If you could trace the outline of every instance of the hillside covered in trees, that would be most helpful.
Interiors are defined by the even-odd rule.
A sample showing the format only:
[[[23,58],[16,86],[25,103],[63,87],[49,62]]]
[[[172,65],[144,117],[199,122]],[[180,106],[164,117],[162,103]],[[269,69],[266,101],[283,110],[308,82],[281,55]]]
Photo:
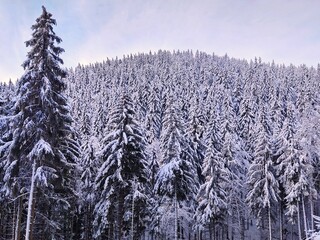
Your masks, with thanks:
[[[320,212],[320,68],[264,63],[259,59],[248,61],[196,51],[159,51],[155,53],[136,54],[66,70],[61,69],[63,48],[55,46],[62,41],[52,30],[55,21],[45,9],[32,28],[34,32],[27,44],[31,49],[23,66],[26,72],[16,84],[0,84],[0,239],[85,239],[148,239],[152,240],[179,239],[205,240],[246,239],[303,239],[316,235]],[[44,36],[45,41],[37,40]]]

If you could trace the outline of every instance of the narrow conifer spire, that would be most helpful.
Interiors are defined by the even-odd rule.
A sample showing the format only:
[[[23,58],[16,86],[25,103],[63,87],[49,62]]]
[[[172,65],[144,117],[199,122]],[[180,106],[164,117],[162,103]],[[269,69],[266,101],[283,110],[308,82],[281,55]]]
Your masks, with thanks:
[[[75,133],[72,127],[73,120],[70,114],[70,109],[64,91],[66,87],[65,79],[66,71],[61,68],[62,60],[59,55],[65,50],[57,46],[62,41],[53,30],[56,20],[52,18],[52,14],[46,11],[45,7],[42,7],[43,12],[32,27],[32,38],[25,43],[31,49],[27,54],[27,58],[23,65],[25,72],[17,83],[17,95],[15,104],[12,109],[13,115],[11,124],[12,138],[5,162],[4,172],[6,176],[5,180],[6,192],[19,201],[20,196],[26,197],[29,192],[28,214],[27,220],[22,218],[22,222],[26,222],[26,237],[30,239],[38,239],[45,235],[51,239],[57,239],[63,231],[71,236],[71,225],[67,222],[72,220],[64,218],[67,208],[70,213],[74,202],[76,162],[79,154],[78,143],[74,137]],[[24,194],[20,195],[23,188]]]

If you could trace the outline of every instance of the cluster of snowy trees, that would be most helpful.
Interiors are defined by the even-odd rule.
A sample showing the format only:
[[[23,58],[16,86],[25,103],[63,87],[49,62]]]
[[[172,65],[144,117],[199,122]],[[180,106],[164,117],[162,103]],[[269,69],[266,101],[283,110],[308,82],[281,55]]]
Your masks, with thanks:
[[[147,201],[148,221],[143,224],[150,239],[172,239],[176,238],[195,239],[247,239],[253,236],[258,238],[301,239],[311,234],[315,230],[313,215],[319,215],[320,161],[320,69],[270,64],[266,64],[257,59],[250,62],[196,52],[174,52],[161,51],[155,53],[132,55],[86,66],[81,66],[69,71],[68,84],[68,94],[72,100],[73,115],[78,123],[77,128],[84,149],[88,147],[87,138],[90,144],[94,142],[96,151],[89,152],[95,167],[92,171],[92,186],[97,189],[95,198],[102,204],[97,180],[110,160],[101,157],[101,150],[113,142],[105,136],[118,136],[117,142],[125,141],[118,132],[110,128],[110,124],[114,122],[114,114],[123,96],[130,96],[135,118],[139,123],[141,135],[145,140],[140,142],[143,146],[150,181],[145,185]],[[116,171],[107,175],[111,177],[120,178]],[[83,152],[82,159],[88,159],[89,155]],[[92,210],[93,219],[96,212]],[[130,204],[125,209],[130,210]]]
[[[193,51],[177,52],[160,51],[156,53],[131,55],[85,66],[80,65],[74,69],[65,70],[60,67],[63,49],[57,46],[62,40],[52,31],[55,20],[43,7],[43,12],[34,25],[32,39],[26,43],[31,49],[23,66],[26,72],[16,84],[0,84],[0,239],[125,239],[242,239],[302,239],[317,236],[317,218],[320,214],[320,69],[263,63],[258,58],[250,62]]]

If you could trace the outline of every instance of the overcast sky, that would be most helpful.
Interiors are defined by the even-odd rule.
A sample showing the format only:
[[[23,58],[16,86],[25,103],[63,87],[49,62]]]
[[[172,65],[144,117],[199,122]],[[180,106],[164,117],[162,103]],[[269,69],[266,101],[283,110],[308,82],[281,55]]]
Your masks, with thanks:
[[[25,59],[28,51],[24,42],[31,37],[31,26],[42,11],[41,6],[44,5],[57,21],[55,32],[64,41],[59,45],[67,51],[61,56],[65,63],[65,67],[75,67],[79,62],[84,64],[133,53],[177,49],[184,50],[193,49],[221,55],[227,54],[232,57],[250,59],[261,57],[263,61],[299,65],[304,63],[310,66],[317,66],[320,58],[320,0],[314,0],[0,0],[0,81],[15,80],[21,76],[23,72],[21,65]]]

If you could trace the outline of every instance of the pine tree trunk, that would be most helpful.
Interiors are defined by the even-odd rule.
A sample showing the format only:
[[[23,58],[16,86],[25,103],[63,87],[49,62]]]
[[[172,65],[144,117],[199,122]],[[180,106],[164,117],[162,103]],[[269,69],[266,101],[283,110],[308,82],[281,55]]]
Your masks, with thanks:
[[[18,200],[18,206],[16,222],[15,231],[14,237],[15,235],[15,240],[20,240],[21,229],[21,225],[22,211],[22,197],[19,197]]]
[[[240,236],[240,240],[244,240],[244,218],[240,212],[240,209],[238,201],[237,204],[237,210],[238,214],[239,228]]]
[[[175,240],[178,240],[178,211],[177,196],[177,187],[175,183],[175,205],[174,203],[175,207]]]
[[[119,209],[120,201],[119,203],[120,199],[120,198],[118,198],[118,202],[115,213],[114,226],[114,239],[116,240],[120,240],[120,235],[119,237],[120,231],[119,233],[119,228],[120,222],[119,224],[120,219],[119,215],[120,207]],[[118,196],[120,197],[120,195]]]
[[[92,240],[93,238],[92,226],[93,222],[93,207],[91,203],[89,205],[89,219],[88,224],[89,222],[88,229],[88,240]]]
[[[305,207],[304,196],[301,197],[302,201],[303,216],[304,222],[304,227],[306,239],[308,236],[308,230],[307,221],[307,217]]]
[[[212,225],[213,232],[212,236],[214,237],[211,239],[216,240],[216,234],[215,221],[213,221],[213,227]]]
[[[132,240],[134,240],[134,194],[133,192],[132,201],[132,224],[131,222],[132,226],[131,224],[132,232]]]
[[[239,206],[238,202],[236,202],[237,216],[238,214],[237,218],[238,216],[238,224],[239,230],[241,233],[241,218],[240,213]]]
[[[85,240],[91,240],[92,238],[92,207],[91,203],[87,203],[86,210],[84,214],[85,214],[84,219],[84,232]]]
[[[32,175],[30,191],[29,195],[28,208],[27,220],[26,231],[26,235],[25,240],[32,240],[32,231],[33,225],[34,207],[34,195],[35,179],[36,163],[34,160],[32,168]]]
[[[300,216],[300,206],[298,201],[297,205],[298,211],[297,209],[298,220],[297,225],[298,223],[298,229],[299,239],[302,239],[302,235],[300,221],[301,221]]]
[[[280,228],[279,230],[280,234],[280,238],[278,239],[283,240],[283,215],[282,206],[282,202],[280,199],[279,214],[279,222]]]
[[[12,225],[10,227],[10,231],[9,231],[12,236],[10,237],[13,239],[15,238],[16,222],[17,217],[16,214],[17,211],[16,210],[17,206],[16,208],[16,202],[13,203],[13,208],[11,218],[11,220],[9,217],[8,220],[10,219],[10,220],[12,223]]]
[[[3,219],[4,215],[2,211],[2,207],[0,207],[0,236],[4,236],[4,229],[3,231],[4,226]]]
[[[241,218],[240,236],[240,239],[243,240],[245,240],[245,218],[243,215]]]
[[[230,228],[231,223],[230,225],[229,215],[227,215],[226,218],[227,230],[226,228],[227,234],[227,239],[232,239],[231,237]]]
[[[124,236],[123,229],[123,225],[124,207],[124,194],[122,190],[119,194],[118,202],[117,213],[116,212],[117,216],[116,222],[117,220],[116,227],[116,235],[115,239],[120,240],[122,240]]]
[[[90,208],[90,204],[87,203],[84,219],[84,232],[85,240],[89,240],[89,220]]]
[[[271,214],[271,207],[268,207],[268,216],[269,230],[269,240],[272,240],[272,229]]]
[[[309,199],[310,203],[310,214],[311,224],[310,229],[311,227],[311,232],[315,231],[314,230],[314,223],[313,219],[314,211],[314,204],[312,200],[312,199],[311,195]]]
[[[109,218],[108,218],[110,222],[108,226],[108,231],[107,236],[108,234],[108,239],[113,240],[111,239],[115,239],[115,230],[116,232],[115,228],[116,224],[115,226],[115,214],[116,214],[114,210],[113,213],[112,211]]]
[[[181,225],[181,221],[178,221],[178,233],[179,231],[178,237],[179,239],[183,239],[183,230]]]
[[[235,228],[234,227],[236,222],[236,218],[231,218],[231,239],[234,239],[235,237]]]
[[[210,240],[212,239],[212,221],[210,218],[209,227],[209,234]]]

